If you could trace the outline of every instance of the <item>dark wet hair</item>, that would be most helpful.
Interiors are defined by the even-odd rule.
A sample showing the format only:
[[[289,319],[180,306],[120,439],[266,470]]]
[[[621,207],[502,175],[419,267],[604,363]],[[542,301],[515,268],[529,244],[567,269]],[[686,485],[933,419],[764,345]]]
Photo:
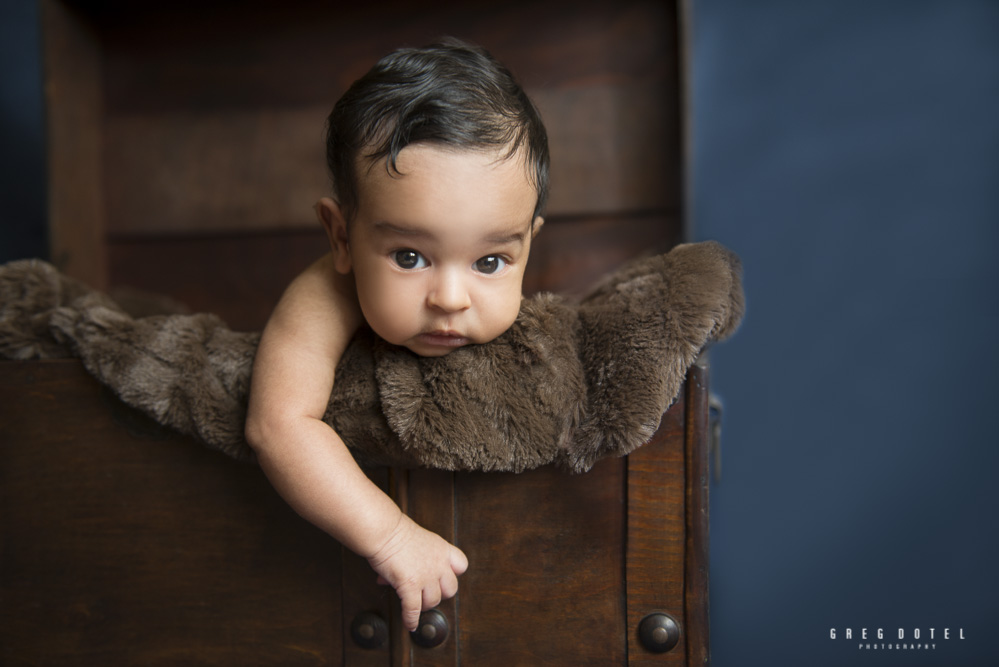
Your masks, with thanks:
[[[528,177],[537,190],[535,217],[542,214],[549,189],[549,156],[546,130],[536,108],[508,70],[483,49],[454,39],[448,39],[424,48],[398,50],[385,57],[350,87],[337,103],[327,119],[326,154],[334,191],[343,212],[348,221],[353,219],[358,207],[358,165],[360,157],[386,161],[386,168],[396,171],[396,161],[401,150],[410,144],[427,143],[466,149],[507,149],[505,159],[523,154],[528,170]]]

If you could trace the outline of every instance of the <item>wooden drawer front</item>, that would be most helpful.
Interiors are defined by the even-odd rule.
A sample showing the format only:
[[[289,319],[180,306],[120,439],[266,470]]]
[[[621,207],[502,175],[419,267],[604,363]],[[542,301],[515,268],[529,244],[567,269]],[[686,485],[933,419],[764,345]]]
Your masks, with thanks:
[[[679,401],[667,412],[653,440],[626,458],[603,460],[585,475],[571,475],[549,467],[520,474],[458,473],[425,470],[393,471],[380,480],[414,519],[457,544],[468,555],[472,568],[461,578],[459,595],[439,607],[449,621],[450,633],[444,644],[430,649],[413,644],[407,634],[395,631],[390,642],[378,650],[352,650],[356,665],[630,665],[702,665],[708,660],[707,593],[707,466],[706,451],[707,399],[706,370],[694,367]],[[376,609],[399,628],[399,606],[358,576],[358,567],[344,560],[344,643],[352,644],[347,628],[358,612]],[[665,612],[680,625],[679,643],[667,653],[654,653],[642,646],[637,629],[643,618],[653,612]]]
[[[705,449],[706,403],[705,371],[694,368],[679,402],[670,409],[653,441],[626,458],[605,460],[584,476],[544,468],[517,475],[380,469],[371,473],[418,522],[462,547],[472,566],[461,579],[459,595],[439,606],[451,628],[446,642],[434,648],[417,647],[400,627],[398,602],[390,588],[378,585],[368,565],[296,515],[279,499],[257,467],[239,464],[152,424],[109,394],[74,361],[0,363],[0,657],[3,665],[100,663],[170,665],[518,665],[705,664],[707,656],[707,513]],[[666,612],[680,624],[680,643],[668,653],[652,654],[639,643],[637,626],[652,611]],[[389,639],[380,649],[360,648],[351,637],[350,626],[360,612],[374,612],[388,623]]]

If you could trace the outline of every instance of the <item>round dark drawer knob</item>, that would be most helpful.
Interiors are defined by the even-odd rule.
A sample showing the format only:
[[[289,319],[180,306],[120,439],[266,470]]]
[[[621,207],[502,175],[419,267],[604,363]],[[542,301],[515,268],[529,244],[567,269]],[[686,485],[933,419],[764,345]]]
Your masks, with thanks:
[[[386,623],[379,614],[371,612],[361,612],[354,619],[351,625],[351,636],[356,645],[368,649],[378,649],[385,644],[388,638],[388,628]]]
[[[441,645],[447,639],[449,632],[449,624],[445,615],[438,610],[434,609],[421,613],[417,629],[410,635],[413,643],[425,648],[432,648]]]
[[[680,627],[671,616],[661,612],[655,612],[649,614],[642,619],[639,626],[639,637],[642,644],[649,652],[660,653],[668,652],[676,646],[680,637]]]

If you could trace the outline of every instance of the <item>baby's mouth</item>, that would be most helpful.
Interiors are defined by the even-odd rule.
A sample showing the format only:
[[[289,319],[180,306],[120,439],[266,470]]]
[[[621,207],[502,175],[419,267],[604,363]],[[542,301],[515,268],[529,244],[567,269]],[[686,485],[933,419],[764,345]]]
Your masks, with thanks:
[[[437,330],[429,332],[423,333],[417,337],[424,343],[432,346],[443,347],[460,347],[469,344],[470,340],[466,337],[454,331],[442,330]]]

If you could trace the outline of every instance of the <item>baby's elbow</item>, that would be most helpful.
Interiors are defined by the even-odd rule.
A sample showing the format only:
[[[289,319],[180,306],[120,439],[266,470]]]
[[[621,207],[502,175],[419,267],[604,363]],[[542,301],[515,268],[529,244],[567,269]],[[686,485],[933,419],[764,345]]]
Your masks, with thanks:
[[[258,412],[250,411],[247,416],[244,428],[244,437],[247,443],[254,452],[259,456],[268,448],[268,444],[274,442],[278,428],[276,420]]]
[[[248,415],[244,427],[244,437],[247,443],[256,453],[260,453],[259,448],[263,438],[262,427],[258,418]]]

